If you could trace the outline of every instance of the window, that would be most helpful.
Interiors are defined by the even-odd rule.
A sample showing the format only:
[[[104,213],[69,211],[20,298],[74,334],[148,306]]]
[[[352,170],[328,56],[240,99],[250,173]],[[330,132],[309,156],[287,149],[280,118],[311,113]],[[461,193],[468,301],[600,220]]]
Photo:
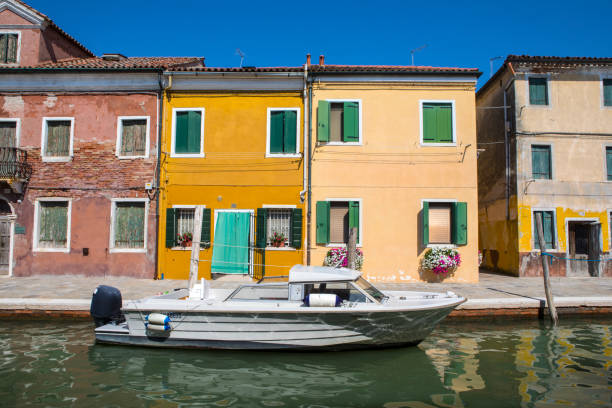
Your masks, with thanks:
[[[19,35],[16,33],[0,33],[0,63],[6,64],[9,63],[18,63],[18,55]]]
[[[42,153],[42,157],[44,161],[67,161],[72,157],[73,143],[73,128],[74,118],[43,118]]]
[[[267,154],[271,156],[276,156],[295,155],[298,153],[299,137],[299,126],[298,121],[299,113],[299,109],[286,109],[268,108],[268,127]]]
[[[174,125],[172,131],[172,150],[171,155],[179,157],[204,157],[203,143],[204,125],[204,108],[175,108],[173,111],[173,119]]]
[[[110,249],[119,252],[140,252],[146,249],[146,220],[147,210],[146,208],[147,200],[129,200],[117,199],[113,201],[111,218],[112,218],[111,240]]]
[[[148,117],[118,117],[118,124],[117,149],[117,156],[121,158],[136,158],[140,157],[144,158],[148,157],[149,151],[149,130]]]
[[[542,224],[545,244],[547,249],[553,249],[556,247],[555,242],[555,234],[554,211],[533,211],[533,232],[534,242],[533,249],[540,249],[536,223],[536,218],[537,214],[542,214]]]
[[[421,101],[421,142],[424,144],[447,144],[455,142],[454,129],[454,102],[430,101]]]
[[[329,101],[319,101],[318,105],[317,132],[317,141],[327,143],[361,143],[361,128],[360,124],[361,110],[360,101]]]
[[[612,181],[612,146],[607,146],[606,149],[606,159],[607,175],[607,179],[608,181]]]
[[[267,207],[265,208],[258,208],[256,216],[256,247],[260,248],[273,247],[283,247],[300,248],[302,240],[302,208],[281,208]],[[275,241],[273,235],[282,233],[282,237]]]
[[[603,88],[604,106],[612,107],[612,79],[603,79]]]
[[[529,97],[530,105],[549,105],[548,99],[547,78],[537,77],[531,77],[528,79],[529,87]]]
[[[422,228],[423,243],[425,246],[438,244],[449,245],[467,245],[467,202],[451,202],[423,201],[422,217],[423,221]]]
[[[361,244],[360,223],[360,201],[347,201],[334,200],[330,201],[321,201],[317,202],[317,212],[316,216],[317,222],[317,244],[348,244],[349,230],[354,227],[357,228],[357,243]]]
[[[71,204],[70,200],[49,198],[37,200],[35,208],[35,250],[40,251],[50,251],[69,252],[70,238],[70,214]]]
[[[187,247],[192,247],[191,242],[186,242],[184,238],[185,234],[190,234],[193,239],[195,211],[195,206],[181,206],[176,208],[168,208],[166,211],[166,248]],[[200,244],[201,249],[210,247],[211,208],[203,208],[201,231]]]
[[[532,155],[532,179],[552,179],[552,174],[551,167],[552,169],[551,156],[551,145],[531,145]]]
[[[18,145],[17,135],[18,131],[18,120],[12,120],[0,119],[0,147],[17,147]]]

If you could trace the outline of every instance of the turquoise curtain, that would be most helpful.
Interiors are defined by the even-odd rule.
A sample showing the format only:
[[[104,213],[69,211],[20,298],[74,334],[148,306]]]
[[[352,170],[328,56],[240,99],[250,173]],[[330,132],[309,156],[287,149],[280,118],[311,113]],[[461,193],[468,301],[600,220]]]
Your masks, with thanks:
[[[244,212],[218,212],[214,236],[212,261],[211,270],[212,273],[237,274],[247,274],[249,270],[250,213]]]

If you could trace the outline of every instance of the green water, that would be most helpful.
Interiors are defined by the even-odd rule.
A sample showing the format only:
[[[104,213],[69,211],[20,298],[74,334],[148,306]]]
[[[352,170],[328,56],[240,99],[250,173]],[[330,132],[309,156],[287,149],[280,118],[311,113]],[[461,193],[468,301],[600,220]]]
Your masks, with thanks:
[[[94,345],[92,324],[86,322],[46,321],[4,321],[0,330],[0,407],[34,406],[39,407],[172,407],[191,406],[214,407],[381,407],[391,408],[464,407],[612,407],[612,319],[574,320],[562,316],[561,326],[553,329],[542,323],[521,321],[493,323],[445,322],[417,347],[386,350],[324,353],[291,353],[166,350],[100,345]]]

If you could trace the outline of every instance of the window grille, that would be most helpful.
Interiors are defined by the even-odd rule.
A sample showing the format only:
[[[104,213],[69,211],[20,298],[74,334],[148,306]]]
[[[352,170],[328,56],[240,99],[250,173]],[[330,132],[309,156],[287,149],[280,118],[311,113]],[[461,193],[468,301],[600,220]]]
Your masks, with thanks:
[[[285,237],[285,244],[289,244],[291,214],[293,210],[289,209],[268,209],[267,213],[268,215],[267,219],[268,245],[271,246],[272,244],[272,238],[275,232],[281,234]]]
[[[177,210],[177,234],[182,235],[186,233],[193,233],[194,229],[194,221],[195,209],[191,208],[181,208]]]

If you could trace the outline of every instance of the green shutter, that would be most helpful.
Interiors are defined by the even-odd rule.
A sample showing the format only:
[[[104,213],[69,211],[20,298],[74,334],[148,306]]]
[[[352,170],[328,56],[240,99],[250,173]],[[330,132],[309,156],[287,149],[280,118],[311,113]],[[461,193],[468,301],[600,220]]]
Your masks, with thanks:
[[[467,245],[467,202],[456,202],[452,204],[451,220],[452,218],[451,233],[452,243],[458,245]]]
[[[535,179],[551,179],[551,150],[550,146],[543,146],[531,145],[532,153],[532,177]]]
[[[296,208],[292,210],[291,221],[290,246],[294,248],[300,248],[302,239],[302,208]]]
[[[48,156],[60,157],[69,155],[70,133],[71,121],[51,120],[47,122],[47,137],[45,149],[45,155]]]
[[[359,202],[357,201],[350,201],[349,204],[349,229],[352,229],[353,227],[357,228],[357,241],[355,242],[360,242],[359,217]]]
[[[121,203],[116,203],[115,210],[114,239],[114,246],[118,248],[144,248],[144,216],[145,212],[144,203],[135,203],[123,202]]]
[[[256,248],[265,248],[267,244],[267,209],[263,208],[258,208],[256,216]]]
[[[175,153],[189,153],[188,135],[189,137],[189,112],[182,111],[180,112],[176,112],[175,137]]]
[[[436,117],[437,123],[437,142],[442,143],[453,143],[452,113],[452,104],[439,104],[437,107]]]
[[[61,248],[66,248],[67,240],[67,222],[68,204],[65,202],[40,202],[39,235],[39,242],[42,247]]]
[[[166,248],[171,248],[175,246],[176,240],[176,209],[171,208],[167,208],[166,213]]]
[[[429,244],[429,202],[423,202],[422,217],[422,231],[423,245],[426,246]]]
[[[608,181],[612,181],[612,147],[606,147],[606,152],[607,172],[607,179]]]
[[[359,142],[359,102],[344,102],[343,107],[343,142]]]
[[[211,208],[204,208],[202,214],[201,234],[200,243],[200,248],[209,248],[211,239]]]
[[[297,112],[292,110],[284,111],[284,147],[283,152],[289,154],[296,153],[296,142],[297,120]]]
[[[285,115],[283,111],[272,111],[270,114],[270,153],[283,153],[283,146],[284,120]]]
[[[8,40],[8,34],[0,34],[0,63],[6,63],[7,61]]]
[[[436,142],[437,138],[437,130],[436,109],[434,105],[424,103],[422,107],[423,123],[423,142]]]
[[[121,140],[120,155],[126,156],[143,155],[146,153],[146,120],[122,120],[122,133]]]
[[[529,78],[529,97],[531,105],[548,105],[547,84],[547,78]]]
[[[330,114],[330,103],[327,101],[318,101],[317,132],[317,142],[328,142],[330,134],[329,122]]]
[[[604,102],[604,106],[612,106],[612,79],[604,79],[603,82]]]
[[[325,244],[329,243],[329,228],[330,206],[329,202],[325,201],[318,201],[316,205],[316,240],[317,244]]]
[[[16,147],[16,122],[0,122],[0,147]]]
[[[539,240],[537,232],[537,223],[536,218],[538,213],[542,214],[542,224],[546,248],[555,249],[554,240],[554,219],[552,211],[535,211],[533,221],[534,225],[533,229],[534,233],[534,246],[536,249],[540,249]]]
[[[188,128],[188,145],[189,153],[195,153],[197,154],[201,152],[201,131],[202,115],[200,111],[189,111]]]

